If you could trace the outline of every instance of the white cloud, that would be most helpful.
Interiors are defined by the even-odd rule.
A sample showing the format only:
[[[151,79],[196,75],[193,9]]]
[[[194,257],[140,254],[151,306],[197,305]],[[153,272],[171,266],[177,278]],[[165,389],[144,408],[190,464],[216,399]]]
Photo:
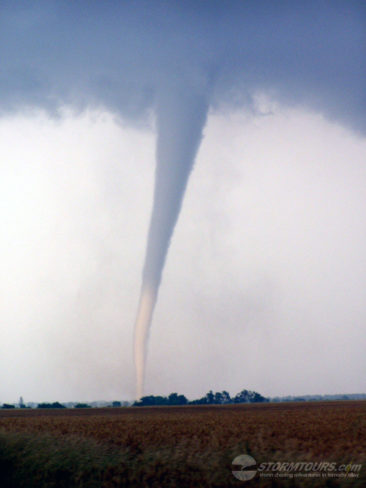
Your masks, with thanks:
[[[193,398],[210,389],[228,389],[233,393],[245,387],[270,395],[365,391],[363,350],[366,312],[365,209],[366,198],[365,165],[366,141],[314,114],[270,105],[272,114],[250,118],[238,112],[224,115],[211,114],[170,250],[151,333],[147,378],[148,390],[155,393],[181,392]],[[82,116],[66,112],[63,118],[51,121],[43,112],[0,119],[0,175],[2,240],[0,244],[1,282],[1,317],[0,366],[3,372],[0,401],[14,401],[21,395],[27,400],[59,400],[133,397],[132,337],[153,187],[154,155],[154,133],[121,126],[109,113],[85,112]]]

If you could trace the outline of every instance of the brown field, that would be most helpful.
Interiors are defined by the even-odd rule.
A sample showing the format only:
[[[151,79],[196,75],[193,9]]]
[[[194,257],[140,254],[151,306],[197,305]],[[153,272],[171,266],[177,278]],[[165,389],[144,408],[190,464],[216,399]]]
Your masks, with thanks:
[[[318,402],[207,406],[116,408],[106,409],[0,410],[0,474],[1,487],[48,487],[117,487],[224,487],[283,486],[362,487],[366,485],[366,401],[345,401],[341,402]],[[363,464],[357,477],[292,478],[263,478],[257,473],[253,481],[237,481],[231,473],[233,458],[240,454],[249,454],[259,462],[325,462]]]

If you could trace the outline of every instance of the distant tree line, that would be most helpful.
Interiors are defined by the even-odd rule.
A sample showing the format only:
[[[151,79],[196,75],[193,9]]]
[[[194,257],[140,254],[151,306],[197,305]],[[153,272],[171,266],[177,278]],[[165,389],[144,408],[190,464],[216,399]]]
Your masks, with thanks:
[[[43,403],[35,404],[31,406],[27,406],[23,403],[15,404],[17,405],[4,403],[0,408],[4,409],[25,408],[53,409],[70,408],[92,408],[92,405],[85,403],[77,403],[69,402],[71,403],[61,404],[60,402],[56,402],[50,403],[45,402]],[[129,405],[131,403],[118,401],[114,401],[110,403],[106,402],[101,406],[108,407],[120,407]]]
[[[65,406],[58,402],[55,402],[51,403],[42,403],[38,404],[37,408],[44,409],[48,409],[53,408],[51,409],[58,408],[66,408]]]
[[[133,406],[142,406],[165,405],[206,405],[229,404],[252,403],[268,402],[269,399],[256,392],[247,390],[243,390],[232,398],[227,391],[213,393],[211,389],[205,396],[199,399],[188,401],[184,395],[180,395],[176,393],[171,393],[168,397],[151,395],[142,397],[139,401],[134,402]]]
[[[143,406],[164,405],[185,405],[189,403],[187,399],[184,395],[179,395],[176,393],[171,393],[168,397],[151,395],[142,397],[139,401],[134,402],[133,406]]]
[[[186,397],[177,393],[171,393],[168,397],[151,395],[142,397],[139,401],[135,401],[132,405],[137,406],[170,405],[204,405],[227,404],[255,403],[272,402],[293,402],[316,401],[353,400],[366,400],[366,394],[357,394],[317,395],[292,396],[267,398],[254,391],[243,390],[232,398],[227,391],[213,393],[211,389],[205,396],[199,399],[188,401]],[[131,406],[131,402],[112,401],[114,402],[92,402],[91,404],[70,402],[63,404],[58,402],[48,403],[39,403],[41,404],[32,403],[25,405],[23,401],[18,404],[11,404],[5,403],[1,405],[0,409],[29,408],[38,408],[42,409],[57,408],[84,408],[107,407],[122,407]]]

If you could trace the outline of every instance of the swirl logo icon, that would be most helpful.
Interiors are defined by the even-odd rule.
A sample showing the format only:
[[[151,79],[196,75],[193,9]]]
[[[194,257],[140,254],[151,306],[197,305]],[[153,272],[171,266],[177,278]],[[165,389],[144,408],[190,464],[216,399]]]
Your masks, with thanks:
[[[256,465],[256,462],[254,458],[248,455],[238,455],[232,462],[233,468],[232,472],[235,478],[241,481],[247,481],[252,479],[256,474],[257,470],[251,470],[245,469]]]

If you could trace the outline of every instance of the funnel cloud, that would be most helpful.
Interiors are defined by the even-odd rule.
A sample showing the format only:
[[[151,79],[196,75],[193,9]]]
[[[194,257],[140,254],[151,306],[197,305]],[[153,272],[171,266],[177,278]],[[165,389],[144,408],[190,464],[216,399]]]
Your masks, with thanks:
[[[157,143],[154,199],[148,238],[139,308],[135,328],[135,359],[137,379],[137,399],[142,396],[143,390],[148,334],[157,297],[163,269],[174,228],[178,218],[188,180],[202,136],[202,132],[206,121],[208,106],[205,94],[182,88],[181,91],[159,100],[157,108],[157,130],[158,134]]]

